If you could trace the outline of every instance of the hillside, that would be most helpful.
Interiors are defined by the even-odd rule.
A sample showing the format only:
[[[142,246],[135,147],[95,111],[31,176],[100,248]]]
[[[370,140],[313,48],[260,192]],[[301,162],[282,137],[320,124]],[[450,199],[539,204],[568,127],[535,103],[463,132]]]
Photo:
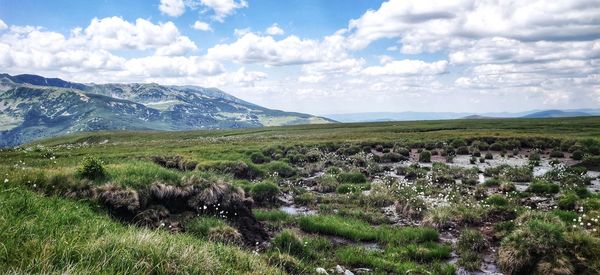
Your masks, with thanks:
[[[0,77],[0,147],[11,146],[29,142],[36,139],[84,131],[113,130],[185,130],[235,128],[251,128],[269,126],[328,123],[332,120],[301,113],[295,113],[269,109],[244,101],[215,88],[205,88],[193,86],[165,86],[157,84],[86,84],[74,83],[55,78],[46,78],[34,75],[23,75],[11,76],[3,73]]]

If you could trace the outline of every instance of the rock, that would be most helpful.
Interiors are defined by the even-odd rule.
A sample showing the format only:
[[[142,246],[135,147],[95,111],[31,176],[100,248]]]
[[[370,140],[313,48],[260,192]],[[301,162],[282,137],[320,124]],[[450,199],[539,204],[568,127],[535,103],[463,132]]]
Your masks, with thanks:
[[[372,269],[366,268],[357,268],[353,270],[357,273],[372,273]]]
[[[345,270],[344,273],[344,275],[354,275],[354,273],[348,270]]]
[[[344,273],[345,269],[339,265],[336,265],[335,269],[336,271],[336,273]]]
[[[317,269],[315,270],[317,274],[328,274],[328,273],[324,268],[318,267],[319,268],[315,268]]]

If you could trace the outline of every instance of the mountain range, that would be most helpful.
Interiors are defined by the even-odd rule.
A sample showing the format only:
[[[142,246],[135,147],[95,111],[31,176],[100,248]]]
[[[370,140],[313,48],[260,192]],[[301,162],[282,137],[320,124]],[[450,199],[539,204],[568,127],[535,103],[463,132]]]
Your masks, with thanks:
[[[570,109],[568,110],[535,110],[520,112],[473,113],[461,112],[382,112],[360,113],[332,114],[323,116],[333,120],[345,123],[362,122],[391,121],[431,120],[450,119],[480,119],[503,118],[540,118],[563,117],[592,116],[600,116],[600,109]]]
[[[192,86],[168,86],[151,83],[115,84],[87,84],[70,82],[55,78],[47,78],[35,75],[16,75],[0,74],[0,147],[7,147],[22,144],[37,139],[84,131],[111,130],[178,130],[243,128],[303,124],[332,123],[334,120],[300,113],[287,112],[265,108],[242,100],[215,88],[207,88]]]

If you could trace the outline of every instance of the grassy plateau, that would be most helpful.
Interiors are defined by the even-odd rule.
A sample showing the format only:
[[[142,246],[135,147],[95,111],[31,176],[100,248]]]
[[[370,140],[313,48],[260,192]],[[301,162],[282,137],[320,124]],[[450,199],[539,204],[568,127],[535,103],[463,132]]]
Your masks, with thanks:
[[[73,134],[0,150],[0,273],[207,274],[335,274],[342,273],[407,274],[448,274],[478,272],[513,274],[600,274],[600,117],[539,119],[488,119],[312,125],[229,130],[170,132],[102,132]]]

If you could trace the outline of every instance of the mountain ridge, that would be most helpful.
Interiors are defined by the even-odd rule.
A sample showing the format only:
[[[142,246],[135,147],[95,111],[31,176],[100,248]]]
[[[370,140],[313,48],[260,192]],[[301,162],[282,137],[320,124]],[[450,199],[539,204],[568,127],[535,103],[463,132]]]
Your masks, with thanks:
[[[84,131],[115,130],[183,130],[245,128],[286,125],[326,123],[333,123],[333,120],[307,114],[270,109],[239,99],[216,88],[206,88],[188,85],[182,86],[139,83],[121,84],[85,84],[66,81],[58,78],[46,78],[35,75],[16,75],[0,74],[0,147],[14,146],[42,138]]]

